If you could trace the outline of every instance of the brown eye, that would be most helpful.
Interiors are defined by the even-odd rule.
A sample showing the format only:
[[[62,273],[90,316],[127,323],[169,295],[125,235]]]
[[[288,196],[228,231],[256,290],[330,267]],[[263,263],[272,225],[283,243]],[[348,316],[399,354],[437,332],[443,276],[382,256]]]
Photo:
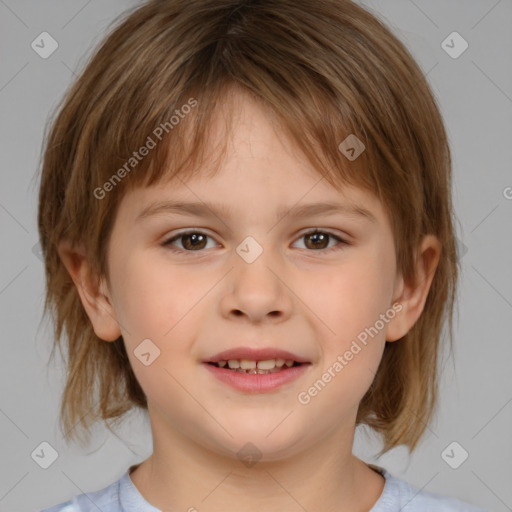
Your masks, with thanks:
[[[185,251],[190,252],[199,251],[205,248],[207,240],[210,237],[204,233],[196,231],[191,231],[189,232],[180,233],[163,243],[164,246],[168,246],[172,246],[174,242],[181,239],[181,244],[182,248],[175,249],[171,247],[171,250],[178,252],[182,252]]]
[[[201,234],[193,233],[191,234],[186,234],[181,237],[185,242],[183,245],[186,249],[200,249],[204,248],[206,239],[207,237]]]
[[[311,249],[325,249],[328,245],[330,235],[324,233],[318,232],[308,234],[304,235],[304,239],[309,242],[306,242],[306,246]]]
[[[315,251],[321,251],[324,253],[333,250],[341,249],[345,245],[349,244],[338,236],[332,233],[323,231],[315,230],[303,234],[299,239],[304,239],[306,248]],[[333,246],[328,247],[331,240],[339,242]]]

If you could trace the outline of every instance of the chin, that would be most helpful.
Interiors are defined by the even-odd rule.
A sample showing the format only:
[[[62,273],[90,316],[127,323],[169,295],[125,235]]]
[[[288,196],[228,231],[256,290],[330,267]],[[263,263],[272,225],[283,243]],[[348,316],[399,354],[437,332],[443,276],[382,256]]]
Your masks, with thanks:
[[[282,417],[270,428],[254,425],[250,428],[241,425],[236,431],[234,426],[226,427],[233,437],[226,434],[222,440],[218,440],[217,450],[230,457],[234,456],[243,462],[245,460],[274,461],[283,460],[294,455],[301,450],[301,441],[306,433],[293,432],[288,426],[281,425],[276,428],[283,419]]]

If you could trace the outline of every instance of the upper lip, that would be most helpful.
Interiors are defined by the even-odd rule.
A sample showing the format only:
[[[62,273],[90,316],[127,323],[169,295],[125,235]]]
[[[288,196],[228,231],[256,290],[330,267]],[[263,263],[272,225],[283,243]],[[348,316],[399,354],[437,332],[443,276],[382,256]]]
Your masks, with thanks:
[[[209,362],[216,363],[220,361],[239,360],[243,359],[253,361],[261,361],[281,358],[287,360],[292,360],[301,363],[308,363],[309,361],[305,358],[288,351],[270,347],[266,348],[237,347],[223,351],[202,362],[208,363]]]

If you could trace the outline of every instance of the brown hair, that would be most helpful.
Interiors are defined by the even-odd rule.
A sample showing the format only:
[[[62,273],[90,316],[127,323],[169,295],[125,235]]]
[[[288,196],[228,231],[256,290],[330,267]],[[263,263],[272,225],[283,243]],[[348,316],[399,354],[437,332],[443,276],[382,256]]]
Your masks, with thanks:
[[[38,225],[45,264],[47,292],[44,310],[53,314],[56,343],[62,353],[61,338],[64,329],[67,335],[67,378],[61,404],[60,423],[65,439],[81,439],[77,426],[90,436],[90,426],[99,420],[117,421],[135,406],[147,410],[146,397],[130,366],[122,337],[109,344],[96,336],[73,283],[58,254],[56,245],[63,239],[86,246],[93,270],[108,279],[108,241],[118,204],[127,190],[200,171],[209,144],[208,137],[213,112],[233,87],[251,94],[277,119],[323,177],[336,188],[348,183],[372,191],[383,203],[392,221],[398,269],[407,280],[414,277],[415,252],[423,234],[435,234],[443,247],[423,313],[412,329],[400,340],[387,344],[376,377],[360,404],[356,423],[368,425],[383,436],[383,451],[404,443],[412,452],[424,431],[437,403],[438,353],[444,320],[448,316],[450,349],[453,335],[452,320],[458,269],[452,217],[450,152],[442,118],[424,75],[406,48],[376,16],[349,0],[152,0],[122,16],[63,99],[45,140],[38,213]],[[337,147],[351,133],[365,144],[366,150],[352,162]],[[134,153],[151,139],[156,145],[144,159],[130,161]],[[184,121],[171,122],[177,111],[188,112]]]

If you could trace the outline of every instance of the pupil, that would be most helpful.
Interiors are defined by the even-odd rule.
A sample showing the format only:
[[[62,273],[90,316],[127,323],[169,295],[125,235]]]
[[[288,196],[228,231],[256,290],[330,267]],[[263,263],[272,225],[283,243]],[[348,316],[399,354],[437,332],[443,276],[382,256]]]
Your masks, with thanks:
[[[318,248],[318,243],[320,240],[320,244],[323,240],[324,243],[327,238],[328,237],[324,234],[320,233],[313,233],[309,235],[307,235],[311,241],[312,240],[313,240],[314,248]],[[320,247],[323,248],[324,248],[324,246]]]
[[[196,247],[201,244],[202,241],[204,244],[204,239],[203,235],[195,233],[196,234],[190,234],[184,235],[184,241],[188,241],[193,240],[192,244],[188,243],[184,243],[183,245],[188,248],[192,248]],[[199,239],[203,238],[203,240]]]

